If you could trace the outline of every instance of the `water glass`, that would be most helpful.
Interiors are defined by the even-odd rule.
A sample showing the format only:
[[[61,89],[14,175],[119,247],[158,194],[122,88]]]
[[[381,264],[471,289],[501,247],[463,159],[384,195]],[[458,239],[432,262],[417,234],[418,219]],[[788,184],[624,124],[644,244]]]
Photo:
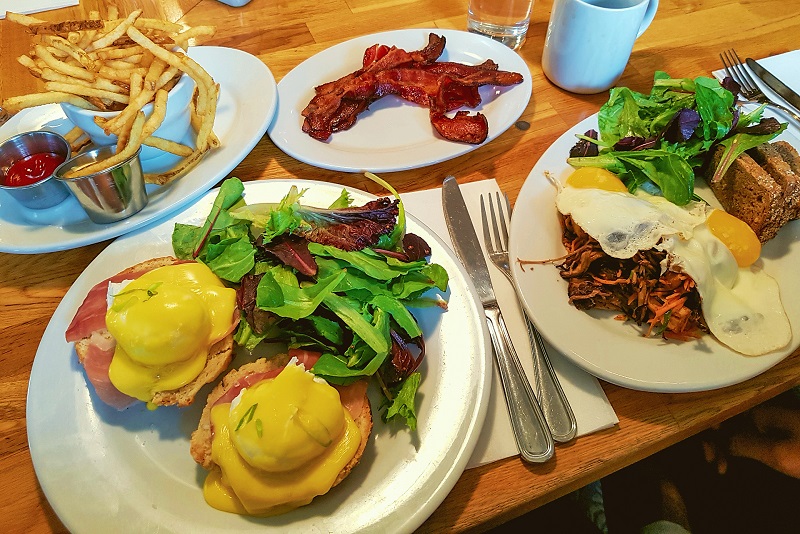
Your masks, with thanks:
[[[531,10],[533,5],[533,0],[469,0],[467,27],[468,31],[484,35],[498,41],[515,50],[522,46],[525,41],[530,19]]]

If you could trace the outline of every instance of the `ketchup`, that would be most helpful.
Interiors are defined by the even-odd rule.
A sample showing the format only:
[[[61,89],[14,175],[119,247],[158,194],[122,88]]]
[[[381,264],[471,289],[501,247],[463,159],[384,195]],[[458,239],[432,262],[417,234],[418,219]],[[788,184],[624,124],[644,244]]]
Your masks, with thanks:
[[[66,159],[62,156],[54,153],[36,153],[28,156],[12,164],[6,173],[2,183],[3,185],[17,187],[30,185],[49,177],[55,170]]]

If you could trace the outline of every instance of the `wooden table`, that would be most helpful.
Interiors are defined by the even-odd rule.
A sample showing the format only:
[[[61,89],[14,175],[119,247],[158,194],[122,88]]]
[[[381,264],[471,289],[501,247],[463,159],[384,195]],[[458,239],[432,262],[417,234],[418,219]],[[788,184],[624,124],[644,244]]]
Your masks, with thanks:
[[[483,530],[509,520],[711,426],[781,392],[800,382],[800,357],[797,352],[771,370],[744,383],[717,391],[687,394],[659,394],[638,392],[602,383],[620,421],[619,426],[557,446],[555,458],[545,464],[530,466],[515,457],[465,472],[449,496],[419,530],[424,531]],[[25,412],[28,377],[40,338],[54,310],[74,280],[109,242],[104,242],[74,250],[38,255],[0,255],[0,352],[0,532],[61,532],[65,530],[38,487],[27,446]],[[259,56],[279,80],[302,60],[336,43],[363,34],[408,27],[464,29],[466,22],[464,0],[348,0],[292,0],[285,2],[254,0],[244,8],[232,8],[212,0],[117,0],[120,12],[127,13],[144,3],[145,15],[194,24],[217,24],[218,32],[209,43],[238,48]],[[760,1],[698,0],[691,2],[662,2],[652,26],[638,41],[620,84],[648,92],[655,69],[686,77],[708,74],[721,65],[717,54],[728,46],[755,58],[796,49],[800,25],[800,0],[764,0]],[[530,123],[528,130],[513,127],[491,143],[459,158],[423,169],[392,173],[388,178],[400,192],[437,187],[445,176],[452,173],[465,182],[495,177],[513,202],[531,168],[547,147],[569,127],[597,111],[608,95],[579,96],[562,91],[547,81],[541,69],[541,53],[552,1],[536,2],[527,41],[520,51],[533,75],[533,95],[520,120]],[[266,136],[232,173],[245,181],[290,176],[330,181],[374,191],[374,185],[358,174],[345,174],[313,168],[284,154]],[[28,36],[16,25],[0,20],[0,98],[36,91],[36,82],[14,59],[28,50]],[[48,20],[84,18],[92,8],[106,14],[104,1],[83,0],[80,6],[36,15]]]

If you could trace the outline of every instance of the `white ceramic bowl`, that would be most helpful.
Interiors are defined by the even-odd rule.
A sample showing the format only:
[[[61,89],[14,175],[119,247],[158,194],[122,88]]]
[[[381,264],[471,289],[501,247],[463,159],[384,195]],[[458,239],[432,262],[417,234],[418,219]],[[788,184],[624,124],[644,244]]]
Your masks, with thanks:
[[[190,103],[195,87],[195,82],[191,77],[184,73],[178,82],[170,91],[168,95],[166,114],[161,126],[154,132],[154,136],[177,142],[185,142],[190,129]],[[103,146],[115,144],[117,140],[117,135],[106,135],[102,128],[94,122],[94,117],[112,118],[118,115],[118,111],[103,112],[83,109],[67,103],[62,103],[61,108],[69,120],[88,134],[94,144],[98,146]],[[140,158],[143,163],[164,156],[174,156],[154,147],[142,146]],[[154,110],[152,101],[141,109],[148,118]]]

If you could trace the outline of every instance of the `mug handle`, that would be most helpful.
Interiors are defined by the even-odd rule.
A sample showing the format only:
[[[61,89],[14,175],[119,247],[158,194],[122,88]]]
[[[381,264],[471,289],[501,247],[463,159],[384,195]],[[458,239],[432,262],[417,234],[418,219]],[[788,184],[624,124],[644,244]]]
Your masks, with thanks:
[[[656,13],[659,2],[659,0],[649,0],[649,4],[644,15],[644,17],[639,29],[637,36],[637,39],[644,33],[651,23]]]

